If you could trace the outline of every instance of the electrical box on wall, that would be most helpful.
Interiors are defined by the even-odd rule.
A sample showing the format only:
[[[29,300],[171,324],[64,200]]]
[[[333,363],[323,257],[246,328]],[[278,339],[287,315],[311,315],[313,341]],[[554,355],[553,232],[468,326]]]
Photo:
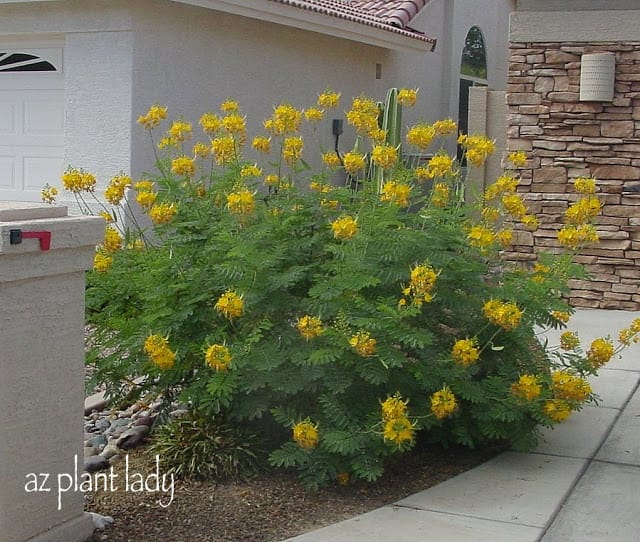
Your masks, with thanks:
[[[615,76],[615,55],[612,53],[599,53],[595,54],[583,54],[581,60],[580,87],[580,101],[592,101],[609,102],[613,101],[614,96]]]

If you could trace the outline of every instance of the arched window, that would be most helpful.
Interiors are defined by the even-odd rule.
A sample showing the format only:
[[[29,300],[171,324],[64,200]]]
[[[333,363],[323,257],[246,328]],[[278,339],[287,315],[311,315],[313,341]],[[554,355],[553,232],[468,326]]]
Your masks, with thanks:
[[[32,54],[19,52],[0,52],[0,72],[54,72],[58,71],[52,63],[38,56]]]

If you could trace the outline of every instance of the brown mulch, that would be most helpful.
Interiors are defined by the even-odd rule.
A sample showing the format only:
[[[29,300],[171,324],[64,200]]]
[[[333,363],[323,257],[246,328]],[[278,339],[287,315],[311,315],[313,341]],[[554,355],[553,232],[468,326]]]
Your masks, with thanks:
[[[439,483],[484,462],[503,450],[496,448],[480,450],[431,448],[427,450],[406,454],[398,464],[388,468],[383,477],[374,483],[355,483],[344,486],[337,485],[314,491],[305,490],[296,479],[295,473],[282,471],[261,474],[246,481],[230,482],[175,481],[174,501],[165,509],[158,504],[159,498],[166,505],[170,494],[124,491],[125,461],[121,461],[113,468],[117,476],[116,491],[100,491],[85,494],[86,510],[114,517],[115,523],[103,531],[96,531],[90,542],[157,542],[161,540],[199,542],[226,542],[230,541],[275,542],[349,518],[388,504]],[[155,463],[142,448],[129,453],[129,473],[151,474],[155,472]]]

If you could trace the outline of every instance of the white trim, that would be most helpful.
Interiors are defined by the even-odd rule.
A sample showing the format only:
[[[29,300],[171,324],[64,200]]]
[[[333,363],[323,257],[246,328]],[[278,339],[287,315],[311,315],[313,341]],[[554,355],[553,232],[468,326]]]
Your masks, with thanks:
[[[427,52],[433,49],[433,43],[419,40],[393,32],[319,13],[313,12],[263,0],[170,0],[175,2],[192,5],[288,26],[367,44],[387,49],[421,52]]]

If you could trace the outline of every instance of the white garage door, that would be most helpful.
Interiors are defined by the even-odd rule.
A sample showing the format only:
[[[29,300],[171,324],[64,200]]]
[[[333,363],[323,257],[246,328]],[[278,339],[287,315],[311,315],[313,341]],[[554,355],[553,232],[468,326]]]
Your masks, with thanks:
[[[60,188],[60,175],[63,169],[64,145],[64,83],[62,65],[62,48],[31,49],[3,47],[0,43],[0,200],[17,201],[39,201],[41,188],[47,183]]]

